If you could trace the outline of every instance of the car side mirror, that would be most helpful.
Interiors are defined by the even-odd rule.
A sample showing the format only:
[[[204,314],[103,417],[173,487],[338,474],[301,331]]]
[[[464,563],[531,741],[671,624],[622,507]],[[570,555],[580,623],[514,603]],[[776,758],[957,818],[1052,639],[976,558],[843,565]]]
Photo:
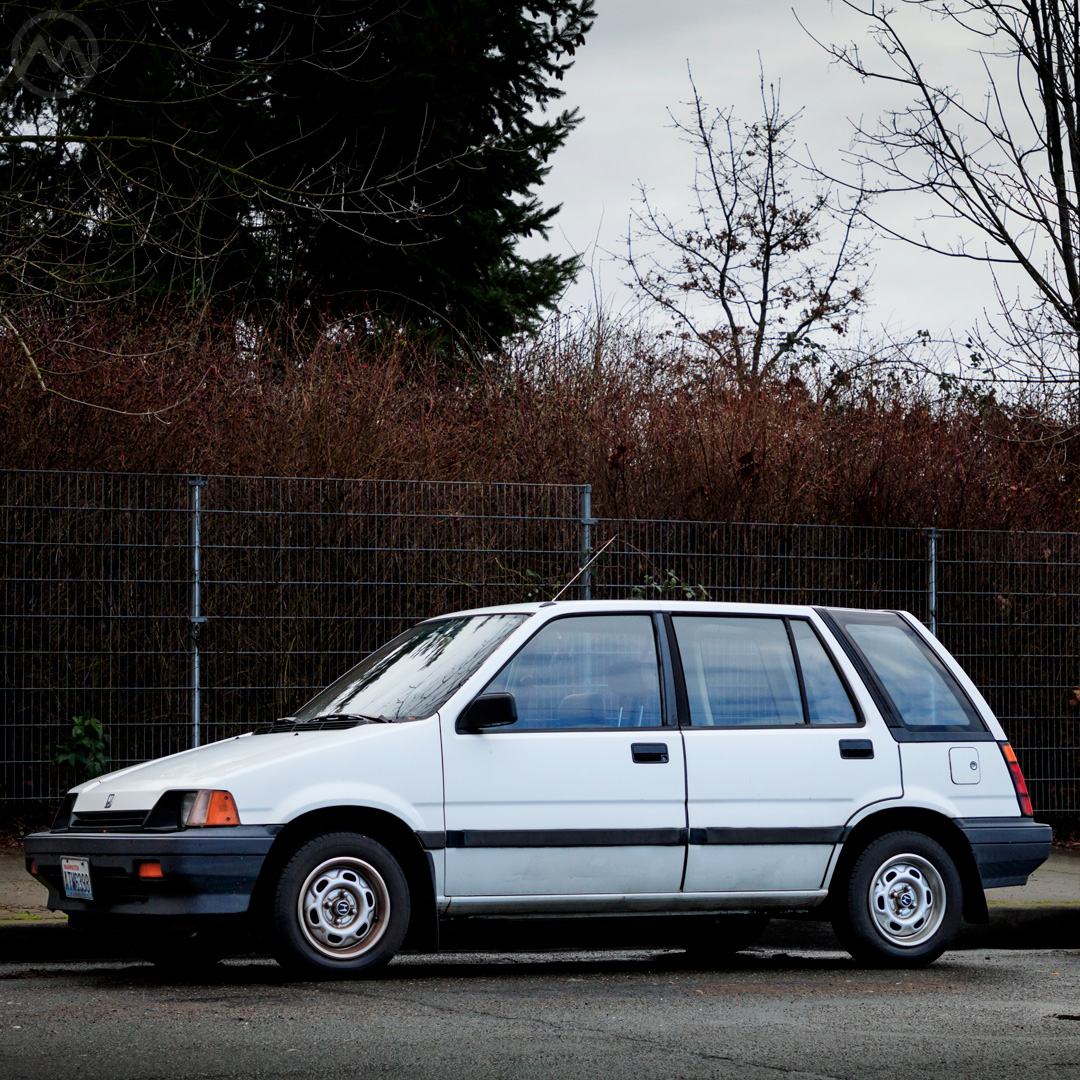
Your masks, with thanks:
[[[455,725],[455,730],[459,733],[475,733],[486,729],[511,725],[517,721],[517,710],[516,701],[512,693],[493,693],[477,697],[460,714]]]

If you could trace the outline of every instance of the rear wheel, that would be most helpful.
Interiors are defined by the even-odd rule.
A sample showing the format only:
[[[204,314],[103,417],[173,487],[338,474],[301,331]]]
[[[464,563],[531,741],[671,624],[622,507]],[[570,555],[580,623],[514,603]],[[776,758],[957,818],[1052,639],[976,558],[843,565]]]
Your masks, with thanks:
[[[380,843],[359,833],[339,832],[316,837],[299,848],[284,866],[275,891],[273,909],[276,946],[275,954],[283,966],[310,975],[347,977],[373,973],[391,960],[404,940],[410,916],[410,898],[405,876],[394,856]]]
[[[963,901],[961,878],[950,856],[938,841],[918,832],[893,832],[875,840],[859,855],[846,882],[841,882],[833,925],[841,944],[859,961],[882,966],[923,967],[938,958],[953,941],[960,927]]]

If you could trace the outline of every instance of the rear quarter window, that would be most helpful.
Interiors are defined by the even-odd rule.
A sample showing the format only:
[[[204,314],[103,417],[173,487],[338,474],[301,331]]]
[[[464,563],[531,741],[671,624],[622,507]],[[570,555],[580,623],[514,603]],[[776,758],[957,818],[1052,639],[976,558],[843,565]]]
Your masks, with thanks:
[[[871,670],[884,690],[895,717],[911,731],[981,732],[986,730],[977,710],[942,661],[922,637],[898,615],[891,613],[833,613],[834,617],[840,624],[863,661]]]

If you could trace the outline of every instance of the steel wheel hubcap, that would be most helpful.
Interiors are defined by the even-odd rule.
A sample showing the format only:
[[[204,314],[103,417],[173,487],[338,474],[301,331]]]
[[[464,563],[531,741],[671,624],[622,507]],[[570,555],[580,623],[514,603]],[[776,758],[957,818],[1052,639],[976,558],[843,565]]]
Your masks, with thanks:
[[[944,883],[937,868],[925,858],[912,854],[900,854],[889,859],[880,866],[873,876],[868,897],[871,916],[878,931],[891,944],[901,947],[912,947],[922,944],[936,933],[944,919],[946,903]]]
[[[372,949],[385,932],[390,912],[389,894],[383,878],[374,867],[360,859],[351,857],[338,857],[323,862],[309,874],[300,891],[297,912],[301,930],[308,943],[324,956],[340,960],[352,959]]]

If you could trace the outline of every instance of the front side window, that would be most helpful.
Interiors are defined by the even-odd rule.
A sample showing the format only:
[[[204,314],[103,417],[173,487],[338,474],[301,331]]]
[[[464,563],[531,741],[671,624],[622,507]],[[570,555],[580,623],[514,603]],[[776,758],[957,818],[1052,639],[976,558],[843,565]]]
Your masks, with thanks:
[[[648,614],[576,616],[555,619],[545,626],[525,645],[484,690],[484,694],[506,692],[515,695],[518,719],[507,731],[586,728],[647,728],[661,725],[659,670],[652,619]]]
[[[416,625],[373,653],[297,711],[295,720],[306,721],[327,715],[362,716],[393,721],[425,718],[436,712],[514,630],[530,616],[526,614],[509,613],[437,619]]]
[[[766,727],[804,725],[857,725],[861,721],[834,664],[808,621],[775,617],[675,616],[673,622],[685,680],[692,727]]]

